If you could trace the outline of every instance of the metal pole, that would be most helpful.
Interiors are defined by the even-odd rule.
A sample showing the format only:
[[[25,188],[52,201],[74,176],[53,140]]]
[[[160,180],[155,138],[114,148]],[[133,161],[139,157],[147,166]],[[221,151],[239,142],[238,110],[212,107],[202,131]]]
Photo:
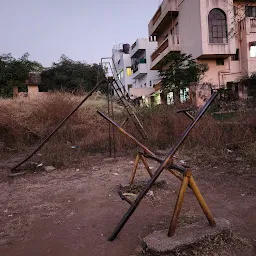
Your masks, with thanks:
[[[31,154],[19,163],[13,167],[11,168],[11,172],[15,172],[16,169],[20,166],[27,161],[42,148],[45,143],[59,130],[63,125],[81,106],[98,88],[103,82],[106,82],[106,79],[104,79],[100,81],[88,94],[68,115],[68,116],[61,121],[61,122],[51,133]]]
[[[145,158],[150,158],[160,163],[164,162],[163,161],[163,160],[159,158],[151,151],[144,145],[140,142],[133,136],[126,131],[119,125],[112,120],[110,118],[100,111],[98,111],[96,112],[100,115],[114,126],[122,133],[132,140],[132,141],[143,149],[145,153],[143,153],[143,156],[147,157]],[[186,169],[182,167],[172,164],[168,164],[167,169],[174,169],[180,172],[180,173],[184,173]]]
[[[181,145],[187,137],[190,132],[203,115],[206,111],[212,102],[216,97],[218,93],[216,92],[215,91],[205,105],[198,114],[196,118],[194,118],[194,120],[187,128],[184,132],[182,136],[177,142],[171,150],[168,155],[162,163],[158,168],[152,177],[148,182],[146,186],[141,192],[136,199],[134,203],[129,209],[112,233],[108,240],[113,241],[122,229],[140,203],[141,201],[151,188],[159,176],[168,164],[170,159],[171,159]]]
[[[114,159],[116,159],[116,137],[115,130],[113,126],[111,126],[112,132],[113,145],[113,149]],[[112,87],[110,85],[110,94],[111,110],[111,117],[114,121],[114,114],[113,99]]]
[[[112,143],[111,130],[111,126],[109,123],[109,130],[108,128],[109,138],[108,136],[109,140],[109,155],[111,158],[112,154]],[[109,92],[110,84],[108,83],[110,83],[108,80],[107,87],[107,101],[108,115],[110,115],[110,97]]]
[[[116,123],[103,113],[101,111],[97,111],[98,114],[102,116],[102,117],[108,121],[113,125],[118,128],[119,131],[124,134],[128,137],[134,142],[141,147],[144,151],[150,155],[155,156],[155,154],[148,149],[133,136],[127,132],[120,126]]]
[[[169,237],[174,235],[177,226],[178,220],[182,206],[184,199],[185,193],[188,185],[189,179],[189,178],[191,175],[191,171],[187,171],[184,176],[180,189],[178,197],[176,203],[174,211],[171,222],[170,227],[168,233],[168,235]]]

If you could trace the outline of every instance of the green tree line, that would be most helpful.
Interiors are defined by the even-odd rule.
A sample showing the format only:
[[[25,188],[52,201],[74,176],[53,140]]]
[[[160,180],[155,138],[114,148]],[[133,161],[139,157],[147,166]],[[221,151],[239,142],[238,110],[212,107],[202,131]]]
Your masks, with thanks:
[[[98,64],[86,64],[88,63],[73,60],[64,55],[61,56],[59,62],[53,63],[51,67],[45,68],[38,62],[29,60],[29,54],[27,53],[20,58],[15,58],[10,54],[4,54],[0,55],[0,97],[11,97],[13,92],[13,87],[17,86],[21,92],[27,88],[25,82],[29,77],[29,72],[37,72],[41,74],[41,81],[39,87],[40,91],[53,91],[60,90],[69,92],[86,91],[90,91],[94,87],[98,80],[102,79],[105,75],[103,68]]]

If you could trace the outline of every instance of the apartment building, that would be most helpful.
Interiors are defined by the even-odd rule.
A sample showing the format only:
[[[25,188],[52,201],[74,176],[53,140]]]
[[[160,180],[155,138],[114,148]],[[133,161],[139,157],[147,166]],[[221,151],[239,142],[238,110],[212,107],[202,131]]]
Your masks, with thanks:
[[[132,65],[132,70],[133,74],[132,75],[133,83],[132,87],[130,91],[131,98],[136,98],[144,96],[148,96],[154,92],[154,85],[159,82],[160,78],[159,79],[158,71],[151,70],[151,55],[157,47],[157,42],[144,38],[140,38],[135,41],[131,47],[130,53]]]
[[[199,62],[208,64],[209,70],[205,75],[202,82],[211,84],[216,88],[224,87],[230,82],[234,82],[242,76],[256,71],[256,1],[216,0],[164,0],[155,13],[148,26],[149,36],[155,36],[157,39],[158,46],[151,56],[151,70],[159,70],[161,62],[165,56],[172,52],[180,52],[190,54]]]
[[[159,82],[160,79],[156,70],[151,70],[151,56],[157,47],[157,42],[144,38],[139,38],[131,46],[128,44],[120,45],[112,50],[112,55],[114,70],[114,77],[119,81],[120,85],[124,87],[125,91],[129,94],[130,98],[133,99],[142,97],[150,95],[154,92],[154,85]]]
[[[133,87],[132,86],[132,73],[130,51],[130,44],[121,44],[117,46],[115,46],[112,50],[112,60],[113,68],[112,66],[113,77],[115,78],[123,92],[125,94],[129,93],[129,88]]]

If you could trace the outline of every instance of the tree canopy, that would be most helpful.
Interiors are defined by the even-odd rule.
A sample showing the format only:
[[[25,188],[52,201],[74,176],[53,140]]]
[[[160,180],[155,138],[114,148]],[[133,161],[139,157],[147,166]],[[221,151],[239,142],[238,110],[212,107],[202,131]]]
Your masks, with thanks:
[[[35,61],[31,61],[28,59],[30,54],[26,53],[20,58],[16,59],[10,54],[4,54],[0,56],[0,96],[7,97],[12,95],[13,87],[13,86],[17,86],[21,89],[25,87],[25,80],[28,79],[30,71],[31,72],[40,72],[43,68],[41,64]]]
[[[58,63],[53,63],[52,67],[46,69],[42,72],[41,77],[41,90],[62,90],[70,92],[74,92],[82,90],[86,91],[90,91],[96,84],[97,80],[101,80],[105,75],[105,73],[101,65],[95,64],[91,65],[83,62],[78,61],[74,61],[64,55],[62,55]]]
[[[74,61],[64,55],[62,55],[59,62],[55,63],[54,62],[50,68],[45,68],[38,62],[28,60],[30,54],[26,53],[20,58],[16,59],[10,54],[4,54],[0,56],[0,97],[10,97],[13,92],[13,87],[17,86],[21,91],[26,89],[25,81],[29,78],[29,72],[37,72],[41,73],[41,79],[40,90],[49,91],[61,90],[71,92],[82,91],[90,91],[96,84],[100,80],[105,77],[105,72],[101,65],[95,64],[90,65],[84,62]]]
[[[205,72],[209,69],[207,64],[197,63],[195,59],[192,58],[192,56],[184,53],[171,53],[170,55],[166,56],[164,60],[162,61],[162,65],[160,71],[160,75],[162,82],[162,90],[166,93],[173,91],[174,93],[174,101],[177,103],[179,100],[179,93],[180,89],[184,89],[184,88],[188,87],[191,82],[199,82],[203,76]]]

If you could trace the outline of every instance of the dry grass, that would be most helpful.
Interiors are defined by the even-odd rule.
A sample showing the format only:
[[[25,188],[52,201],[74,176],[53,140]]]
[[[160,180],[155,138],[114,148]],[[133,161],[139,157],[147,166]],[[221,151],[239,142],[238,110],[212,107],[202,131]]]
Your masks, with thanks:
[[[0,150],[5,147],[9,147],[24,148],[25,146],[38,145],[71,111],[83,98],[82,96],[76,96],[66,93],[53,93],[44,97],[36,99],[4,100],[0,100],[0,106],[1,110],[0,115]],[[77,152],[105,152],[108,148],[108,123],[95,113],[98,108],[107,114],[107,102],[105,96],[96,93],[85,102],[82,106],[56,134],[45,146],[40,153],[43,155],[44,161],[57,166],[68,163],[69,159],[77,154]],[[256,120],[255,113],[241,113],[240,115],[221,121],[208,114],[199,122],[186,141],[187,147],[223,148],[228,148],[233,149],[238,148],[246,150],[249,157],[255,158]],[[157,149],[163,149],[170,148],[187,126],[189,122],[188,118],[181,114],[177,114],[175,109],[170,106],[162,105],[151,109],[147,108],[140,109],[139,115],[149,135],[149,140],[145,142],[150,148]],[[120,133],[116,132],[118,150],[126,150],[133,147],[132,143]],[[114,103],[115,115],[115,119],[119,123],[123,120],[125,114],[123,108]],[[125,126],[126,129],[138,138],[141,138],[130,120]]]
[[[1,100],[0,105],[1,110],[0,115],[0,151],[7,147],[20,149],[22,150],[26,147],[38,145],[82,100],[83,96],[76,96],[66,93],[53,93],[43,97],[35,99]],[[88,99],[79,109],[51,139],[42,149],[39,155],[43,155],[44,161],[49,164],[53,164],[58,166],[69,161],[69,160],[77,151],[82,152],[103,152],[107,150],[108,146],[108,123],[95,113],[99,109],[107,114],[107,101],[104,95],[96,93]],[[123,109],[114,103],[115,114],[117,118],[122,116]],[[41,161],[41,157],[36,157],[34,161]],[[118,142],[122,144],[123,138]]]

